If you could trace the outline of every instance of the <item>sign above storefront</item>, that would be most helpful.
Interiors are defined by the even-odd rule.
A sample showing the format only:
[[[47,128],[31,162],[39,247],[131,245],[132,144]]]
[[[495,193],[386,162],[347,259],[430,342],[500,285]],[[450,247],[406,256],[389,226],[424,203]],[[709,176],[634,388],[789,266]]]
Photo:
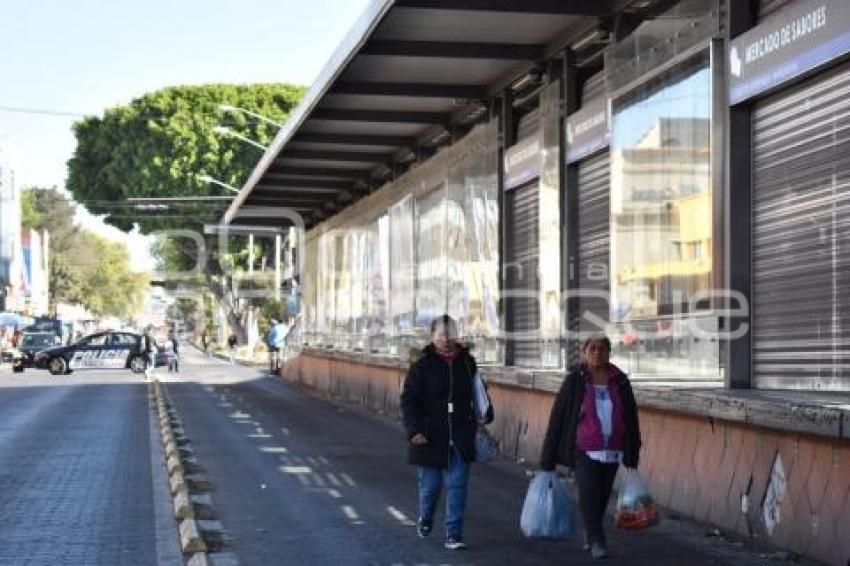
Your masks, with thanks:
[[[505,151],[504,161],[505,171],[505,189],[513,189],[535,178],[539,177],[541,168],[541,143],[539,134],[534,134],[521,139],[515,144]]]
[[[792,3],[752,29],[731,41],[728,49],[729,77],[729,102],[733,105],[778,87],[850,52],[850,0],[806,0]]]
[[[610,142],[610,123],[608,107],[608,102],[606,98],[597,98],[583,105],[581,109],[568,116],[565,121],[566,155],[566,163],[573,163],[608,146]]]

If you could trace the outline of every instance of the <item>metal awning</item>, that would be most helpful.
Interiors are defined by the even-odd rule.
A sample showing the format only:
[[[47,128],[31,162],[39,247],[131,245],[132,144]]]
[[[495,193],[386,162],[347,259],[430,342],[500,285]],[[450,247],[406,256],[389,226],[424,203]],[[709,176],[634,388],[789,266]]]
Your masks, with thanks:
[[[635,13],[658,4],[659,0],[374,0],[341,44],[254,169],[222,219],[224,223],[240,223],[242,217],[250,217],[250,224],[277,226],[283,221],[273,209],[288,207],[301,215],[307,228],[343,209],[449,139],[455,128],[486,116],[487,102],[502,89],[533,70],[577,38],[595,32],[601,24],[628,9]]]

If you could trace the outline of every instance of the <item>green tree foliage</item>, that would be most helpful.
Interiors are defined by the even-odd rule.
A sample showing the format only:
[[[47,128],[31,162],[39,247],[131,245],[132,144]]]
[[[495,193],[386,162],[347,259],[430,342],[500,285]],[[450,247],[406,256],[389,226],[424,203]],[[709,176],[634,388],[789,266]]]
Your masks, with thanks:
[[[49,285],[52,302],[80,303],[96,314],[126,317],[132,315],[139,307],[148,279],[147,275],[133,272],[129,267],[127,250],[124,244],[111,242],[74,224],[75,208],[71,201],[55,188],[47,189],[27,189],[22,192],[23,225],[28,228],[40,230],[47,229],[49,233]]]
[[[131,197],[150,197],[231,195],[223,189],[200,179],[203,174],[237,187],[246,180],[261,154],[259,149],[235,138],[215,131],[215,126],[224,125],[243,135],[264,145],[269,144],[279,128],[240,112],[221,111],[220,104],[242,108],[282,123],[303,94],[303,88],[287,84],[215,85],[169,87],[143,96],[124,106],[107,109],[102,117],[88,117],[74,125],[78,145],[69,163],[68,188],[76,199],[98,214],[107,214],[105,221],[127,231],[136,223],[145,234],[159,229],[180,228],[198,229],[202,223],[218,221],[227,203],[215,205],[199,202],[173,205],[166,213],[127,207],[126,200]]]

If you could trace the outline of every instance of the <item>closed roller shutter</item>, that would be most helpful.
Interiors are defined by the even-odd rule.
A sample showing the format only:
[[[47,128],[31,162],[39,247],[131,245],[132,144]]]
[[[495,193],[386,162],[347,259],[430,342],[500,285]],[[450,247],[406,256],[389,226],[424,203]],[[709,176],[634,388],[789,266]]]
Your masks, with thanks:
[[[590,297],[580,296],[579,302],[577,327],[581,331],[590,331],[603,332],[605,329],[587,319],[586,314],[594,315],[607,323],[609,315],[609,300],[610,284],[608,276],[609,271],[610,199],[609,166],[609,155],[607,151],[578,163],[578,259],[577,264],[579,289],[603,292],[605,297]]]
[[[850,65],[845,65],[757,103],[753,116],[753,291],[752,310],[753,368],[756,387],[850,390]]]
[[[526,337],[511,341],[514,366],[535,367],[540,365],[541,356],[539,340],[533,336],[539,332],[540,320],[538,293],[538,255],[539,251],[538,204],[538,183],[535,181],[507,193],[505,200],[509,228],[506,270],[508,289],[527,294],[529,298],[518,297],[510,298],[511,329],[515,332],[525,333]]]

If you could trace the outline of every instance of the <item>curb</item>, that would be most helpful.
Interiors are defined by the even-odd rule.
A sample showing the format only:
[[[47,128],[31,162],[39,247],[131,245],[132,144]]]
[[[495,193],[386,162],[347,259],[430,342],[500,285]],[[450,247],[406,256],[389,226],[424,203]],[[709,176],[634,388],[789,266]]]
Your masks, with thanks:
[[[165,460],[164,465],[168,473],[173,515],[176,520],[181,549],[188,564],[199,566],[209,564],[239,565],[235,556],[223,554],[213,557],[209,553],[227,545],[228,540],[216,519],[217,515],[208,492],[212,491],[213,485],[203,473],[203,469],[195,456],[179,415],[169,400],[164,386],[156,378],[150,385],[152,404],[157,413],[159,428]]]

